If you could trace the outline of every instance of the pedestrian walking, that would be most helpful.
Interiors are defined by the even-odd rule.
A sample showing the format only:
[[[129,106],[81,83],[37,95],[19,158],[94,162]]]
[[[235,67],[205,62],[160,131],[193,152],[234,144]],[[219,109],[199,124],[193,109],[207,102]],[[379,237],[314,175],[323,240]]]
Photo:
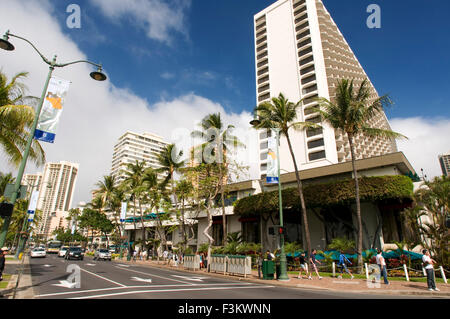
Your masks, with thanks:
[[[261,278],[261,274],[262,268],[263,259],[262,252],[259,252],[257,256],[256,262],[257,264],[258,274],[258,278]]]
[[[430,252],[426,249],[423,250],[423,255],[422,260],[425,267],[425,269],[427,277],[427,282],[428,290],[431,291],[439,291],[439,290],[436,286],[435,281],[434,264],[436,264],[435,260],[431,258]]]
[[[8,250],[7,246],[0,249],[0,281],[4,280],[2,275],[5,267],[6,260],[5,255],[7,254]]]
[[[384,283],[387,285],[389,285],[389,280],[388,282],[387,274],[386,263],[384,258],[382,255],[382,251],[379,249],[377,249],[376,262],[377,264],[380,268],[380,272],[384,279]]]
[[[146,261],[147,259],[147,250],[144,249],[142,252],[142,254],[141,257],[142,255],[142,260]]]
[[[169,251],[167,256],[168,260],[168,264],[170,267],[171,262],[173,258],[173,254],[172,251]]]
[[[352,280],[354,277],[349,269],[347,268],[346,263],[348,263],[351,265],[353,264],[348,260],[343,251],[340,251],[339,259],[339,263],[338,265],[340,268],[340,274],[338,278],[342,280],[342,276],[344,269],[351,277]]]
[[[201,253],[199,254],[200,260],[200,268],[204,268],[204,266],[203,253]],[[197,253],[198,255],[198,252]]]
[[[299,257],[300,267],[299,274],[297,278],[300,279],[302,279],[302,270],[306,271],[305,272],[306,278],[307,279],[312,277],[309,275],[308,267],[305,254],[303,251]]]
[[[311,255],[309,259],[310,263],[312,267],[311,266],[311,271],[309,274],[309,275],[308,279],[312,280],[312,272],[313,268],[314,270],[317,275],[319,279],[323,279],[322,278],[319,273],[317,268],[316,263],[322,264],[321,263],[321,262],[317,260],[316,259],[316,251],[314,248],[311,253]]]

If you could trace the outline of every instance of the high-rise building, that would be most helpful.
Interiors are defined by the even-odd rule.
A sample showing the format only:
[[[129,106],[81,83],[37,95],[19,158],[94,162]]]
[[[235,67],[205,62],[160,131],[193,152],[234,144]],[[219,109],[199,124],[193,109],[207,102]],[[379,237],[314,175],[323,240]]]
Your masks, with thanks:
[[[290,135],[297,162],[304,169],[339,163],[351,160],[349,141],[343,132],[334,129],[327,123],[321,123],[320,115],[311,108],[318,105],[314,98],[322,97],[333,101],[336,94],[337,80],[342,79],[353,79],[356,85],[360,85],[364,79],[368,79],[371,92],[371,100],[377,99],[378,94],[358,60],[323,4],[321,0],[279,0],[254,16],[256,76],[257,105],[283,93],[290,101],[297,102],[304,98],[304,103],[297,117],[298,121],[317,123],[321,124],[322,128],[303,131],[292,131]],[[355,150],[357,159],[381,155],[398,151],[394,140],[379,137],[371,138],[359,134],[355,139]],[[294,168],[286,139],[282,137],[280,141],[280,153],[281,169],[292,172]],[[267,132],[263,131],[259,135],[260,149],[260,173],[265,176],[267,165]],[[369,124],[373,127],[390,129],[386,115],[382,111],[372,118]]]
[[[117,185],[126,178],[127,164],[136,164],[136,161],[145,163],[145,167],[151,167],[155,169],[162,167],[158,162],[158,155],[162,153],[165,148],[168,144],[163,138],[155,134],[146,132],[142,134],[135,133],[128,130],[124,135],[121,136],[114,147],[111,174],[115,177]],[[109,219],[113,220],[114,218],[110,212],[106,212]]]
[[[38,173],[34,174],[25,174],[22,180],[22,185],[24,185],[28,186],[28,190],[27,188],[28,193],[30,193],[34,191],[39,191],[41,190],[42,180],[43,176],[42,173]]]
[[[36,230],[36,234],[42,235],[47,238],[51,237],[54,230],[59,227],[67,227],[67,222],[66,217],[68,216],[68,212],[71,207],[79,166],[79,164],[62,161],[58,163],[46,163],[45,165],[40,184],[40,191],[37,205],[37,209],[42,211],[42,218]],[[28,179],[33,178],[27,177]]]
[[[448,176],[450,176],[450,152],[438,156],[442,171],[443,175]]]
[[[114,148],[112,163],[111,175],[115,176],[117,182],[122,182],[125,178],[124,170],[125,172],[127,169],[127,164],[135,164],[133,163],[144,161],[147,167],[157,168],[161,167],[158,162],[157,157],[165,148],[169,144],[161,137],[152,133],[147,133],[140,134],[128,131],[120,137]]]

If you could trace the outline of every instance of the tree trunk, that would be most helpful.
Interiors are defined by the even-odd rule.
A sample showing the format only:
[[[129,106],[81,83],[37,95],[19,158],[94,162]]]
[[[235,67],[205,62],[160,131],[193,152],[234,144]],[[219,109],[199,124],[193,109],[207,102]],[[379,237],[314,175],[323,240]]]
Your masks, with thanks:
[[[208,225],[205,229],[203,233],[208,239],[208,243],[209,243],[208,247],[207,256],[207,270],[209,273],[210,266],[211,246],[213,245],[214,241],[214,240],[210,234],[210,230],[212,226],[213,220],[212,222],[212,217],[210,211],[211,203],[210,205],[211,200],[209,200],[207,211]]]
[[[361,274],[363,270],[362,267],[363,263],[362,256],[362,241],[363,237],[362,228],[361,209],[360,204],[359,183],[356,166],[356,160],[354,151],[353,136],[351,133],[347,133],[348,138],[350,146],[352,160],[352,164],[355,183],[356,197],[356,214],[358,226],[357,250],[358,258],[358,263],[359,271]]]
[[[226,245],[227,237],[227,229],[226,216],[224,199],[224,195],[223,174],[222,165],[223,164],[219,163],[219,175],[220,177],[219,184],[221,196],[222,215],[223,231],[223,236],[222,243],[224,247]]]
[[[288,132],[285,132],[289,148],[293,162],[294,166],[297,184],[298,191],[300,199],[301,204],[302,216],[302,220],[303,228],[305,236],[308,255],[309,257],[311,253],[311,243],[310,236],[309,227],[306,208],[303,192],[301,180],[299,174],[295,157]]]

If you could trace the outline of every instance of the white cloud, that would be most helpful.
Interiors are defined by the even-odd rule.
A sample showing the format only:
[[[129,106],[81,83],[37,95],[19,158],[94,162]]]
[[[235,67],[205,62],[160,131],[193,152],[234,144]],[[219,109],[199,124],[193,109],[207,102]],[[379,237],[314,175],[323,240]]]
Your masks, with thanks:
[[[180,97],[163,100],[153,105],[149,105],[146,100],[125,89],[114,86],[114,79],[110,78],[105,82],[95,82],[88,76],[92,69],[88,64],[78,64],[61,69],[56,69],[53,75],[72,81],[56,136],[55,144],[42,143],[45,150],[48,161],[68,161],[80,164],[79,174],[72,205],[76,206],[79,201],[91,201],[90,192],[102,177],[110,173],[113,147],[119,137],[128,130],[140,133],[147,131],[160,135],[172,142],[187,144],[189,132],[196,128],[196,124],[207,114],[221,111],[225,123],[233,123],[242,140],[247,143],[253,142],[256,133],[247,130],[251,114],[244,112],[240,114],[226,114],[222,105],[191,93]],[[30,40],[48,57],[57,52],[60,63],[88,58],[64,32],[52,16],[52,6],[42,7],[42,2],[35,0],[3,0],[0,15],[0,30],[10,29],[12,33],[22,36]],[[0,49],[0,66],[9,77],[20,71],[29,71],[30,75],[26,81],[31,95],[40,96],[49,67],[43,62],[32,48],[22,40],[11,38],[16,48],[12,53]],[[239,159],[249,161],[246,154],[257,154],[257,145],[240,151]],[[3,159],[0,163],[0,171],[16,174],[16,170],[6,165]],[[34,173],[43,170],[29,163],[25,172]],[[251,177],[258,176],[254,164]],[[252,159],[256,163],[257,157]]]
[[[162,72],[164,73],[160,74],[160,77],[167,80],[173,79],[176,76],[172,73],[168,72]]]
[[[411,118],[394,118],[389,121],[393,130],[399,132],[408,137],[408,140],[398,140],[397,143],[399,151],[403,151],[405,155],[413,166],[417,173],[421,176],[421,167],[428,178],[443,175],[438,160],[438,155],[450,151],[450,118],[431,118],[413,117]]]
[[[175,31],[183,34],[187,36],[185,18],[186,11],[190,6],[190,0],[167,1],[159,0],[91,0],[92,3],[100,8],[101,12],[110,19],[118,20],[128,18],[127,22],[131,22],[136,23],[138,27],[146,31],[149,38],[170,44],[172,40],[170,32]]]

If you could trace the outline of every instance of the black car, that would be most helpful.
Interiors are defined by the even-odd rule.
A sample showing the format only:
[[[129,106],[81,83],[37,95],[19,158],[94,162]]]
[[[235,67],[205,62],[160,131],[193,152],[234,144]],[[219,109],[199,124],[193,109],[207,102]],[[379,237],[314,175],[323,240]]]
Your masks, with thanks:
[[[83,260],[84,256],[81,247],[69,247],[66,252],[65,259],[69,260],[72,259],[78,259]]]

